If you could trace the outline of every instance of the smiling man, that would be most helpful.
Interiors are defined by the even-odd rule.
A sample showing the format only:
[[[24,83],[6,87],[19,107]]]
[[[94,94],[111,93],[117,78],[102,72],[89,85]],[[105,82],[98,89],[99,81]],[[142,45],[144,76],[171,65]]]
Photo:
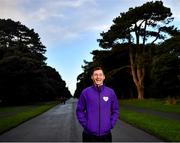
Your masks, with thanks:
[[[92,78],[94,84],[91,86],[84,89],[81,94],[79,100],[77,104],[76,113],[78,119],[80,123],[84,129],[82,136],[83,138],[83,142],[112,142],[112,140],[111,129],[114,127],[119,115],[119,107],[117,98],[115,93],[114,90],[104,85],[105,76],[101,67],[96,67],[93,71],[91,76],[91,80]]]

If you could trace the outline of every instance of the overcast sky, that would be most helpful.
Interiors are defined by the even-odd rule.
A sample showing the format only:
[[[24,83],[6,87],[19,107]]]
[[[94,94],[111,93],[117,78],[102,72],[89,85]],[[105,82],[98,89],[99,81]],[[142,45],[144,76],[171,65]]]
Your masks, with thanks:
[[[102,31],[106,31],[112,24],[112,20],[116,17],[122,12],[127,12],[130,7],[140,6],[150,0],[0,0],[0,18],[10,18],[15,21],[20,21],[24,25],[31,29],[33,28],[35,32],[39,34],[42,43],[47,47],[47,51],[45,56],[48,58],[46,62],[50,66],[56,69],[62,77],[62,79],[66,81],[67,86],[73,95],[76,85],[76,79],[79,74],[83,72],[81,66],[84,65],[83,60],[92,61],[92,55],[90,54],[93,50],[100,49],[98,46],[97,39],[100,38],[99,35]],[[164,3],[164,5],[171,8],[173,14],[175,27],[180,25],[180,0],[162,0]]]

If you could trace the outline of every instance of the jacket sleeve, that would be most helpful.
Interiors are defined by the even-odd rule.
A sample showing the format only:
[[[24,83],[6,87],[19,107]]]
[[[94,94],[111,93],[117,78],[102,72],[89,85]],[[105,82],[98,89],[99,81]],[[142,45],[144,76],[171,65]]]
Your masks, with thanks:
[[[117,97],[113,89],[112,92],[112,96],[111,111],[111,126],[113,129],[119,117],[119,105]]]
[[[79,122],[82,126],[84,128],[85,128],[87,123],[86,114],[86,105],[85,98],[83,92],[82,92],[78,101],[76,111],[76,115]]]

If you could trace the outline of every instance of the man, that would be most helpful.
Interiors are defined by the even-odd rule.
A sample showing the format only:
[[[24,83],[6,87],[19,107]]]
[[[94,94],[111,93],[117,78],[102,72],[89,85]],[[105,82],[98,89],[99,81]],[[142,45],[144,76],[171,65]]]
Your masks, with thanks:
[[[119,107],[117,98],[115,94],[114,90],[104,85],[103,83],[105,79],[105,76],[101,67],[98,67],[93,70],[91,77],[94,83],[93,85],[83,90],[80,96],[79,100],[77,104],[76,114],[78,119],[80,123],[84,129],[83,134],[83,142],[93,142],[91,141],[98,142],[112,142],[112,140],[111,129],[114,127],[119,115]]]

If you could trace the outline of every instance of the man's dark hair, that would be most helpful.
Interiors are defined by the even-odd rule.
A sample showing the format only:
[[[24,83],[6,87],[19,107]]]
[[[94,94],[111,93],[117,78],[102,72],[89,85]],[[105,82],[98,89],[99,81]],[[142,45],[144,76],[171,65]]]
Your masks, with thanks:
[[[94,71],[98,70],[102,70],[102,71],[104,70],[100,67],[96,67],[94,68],[93,68],[91,76],[92,74],[93,76]]]

